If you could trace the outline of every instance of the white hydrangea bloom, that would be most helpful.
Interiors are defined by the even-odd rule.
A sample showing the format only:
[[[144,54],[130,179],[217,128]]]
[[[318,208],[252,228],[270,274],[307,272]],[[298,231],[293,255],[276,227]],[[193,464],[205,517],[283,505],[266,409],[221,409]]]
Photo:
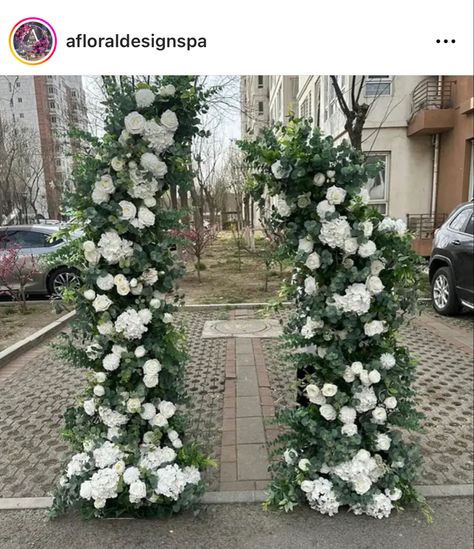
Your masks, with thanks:
[[[135,99],[138,109],[146,108],[152,105],[155,99],[155,95],[151,89],[147,88],[143,88],[135,91]]]
[[[351,228],[345,217],[342,216],[330,221],[323,221],[319,236],[319,240],[331,248],[337,248],[335,247],[343,248],[345,240],[351,237]]]
[[[355,313],[359,316],[369,311],[371,303],[371,294],[367,289],[365,284],[355,283],[346,288],[344,296],[335,294],[333,298],[336,308],[347,313]]]

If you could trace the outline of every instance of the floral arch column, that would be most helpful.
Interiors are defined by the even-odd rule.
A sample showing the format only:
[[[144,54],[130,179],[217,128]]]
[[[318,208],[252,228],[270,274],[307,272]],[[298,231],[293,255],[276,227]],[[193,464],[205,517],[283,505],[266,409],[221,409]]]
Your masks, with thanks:
[[[52,513],[58,514],[70,506],[80,508],[85,516],[116,516],[124,513],[141,516],[161,516],[176,512],[192,503],[202,491],[201,471],[209,462],[195,447],[183,444],[184,421],[177,413],[176,405],[183,397],[183,364],[186,357],[181,333],[172,325],[174,308],[172,297],[175,279],[182,273],[173,256],[170,230],[175,224],[175,216],[161,206],[161,199],[171,183],[184,184],[190,179],[189,155],[192,136],[197,132],[198,114],[205,106],[206,95],[191,77],[176,77],[167,84],[139,84],[135,89],[131,79],[105,79],[108,95],[107,132],[102,140],[92,139],[93,153],[84,158],[76,172],[76,190],[71,202],[75,220],[85,233],[79,254],[83,259],[82,283],[76,302],[77,318],[72,337],[61,353],[76,365],[90,369],[88,387],[80,405],[67,411],[65,435],[75,451],[56,491]]]
[[[344,143],[335,147],[330,137],[323,138],[307,124],[293,122],[287,127],[278,127],[276,133],[269,131],[256,141],[241,143],[254,176],[256,196],[271,194],[275,202],[268,220],[272,228],[283,234],[283,244],[294,261],[294,271],[288,293],[295,301],[296,311],[286,328],[286,338],[307,404],[284,411],[278,418],[287,427],[279,442],[285,448],[284,459],[274,464],[275,479],[271,487],[269,502],[289,511],[302,500],[321,513],[332,515],[343,505],[357,514],[365,513],[376,518],[387,517],[393,508],[421,498],[413,488],[418,456],[417,448],[404,442],[399,429],[417,429],[419,418],[414,406],[412,383],[415,370],[407,350],[398,344],[396,334],[406,312],[414,308],[416,301],[416,258],[403,222],[385,218],[368,204],[368,194],[363,185],[377,168],[365,164],[362,154]]]

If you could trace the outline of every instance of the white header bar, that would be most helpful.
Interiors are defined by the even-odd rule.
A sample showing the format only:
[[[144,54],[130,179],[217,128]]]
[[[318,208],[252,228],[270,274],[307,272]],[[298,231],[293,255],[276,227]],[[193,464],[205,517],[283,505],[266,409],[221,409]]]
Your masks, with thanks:
[[[473,70],[473,0],[400,0],[390,3],[377,0],[342,0],[329,2],[306,0],[232,0],[225,2],[214,0],[176,0],[172,2],[146,2],[83,0],[76,2],[3,1],[0,23],[0,74],[327,74],[471,74]],[[18,31],[18,22],[33,17],[44,21],[44,26],[31,26]],[[40,64],[41,56],[50,58]],[[19,60],[23,56],[28,64]]]

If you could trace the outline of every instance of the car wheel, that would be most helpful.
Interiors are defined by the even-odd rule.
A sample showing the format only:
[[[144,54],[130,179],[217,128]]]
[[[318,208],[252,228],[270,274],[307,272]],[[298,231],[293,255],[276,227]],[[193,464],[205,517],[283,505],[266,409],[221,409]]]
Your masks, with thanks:
[[[78,272],[73,269],[62,268],[55,271],[50,275],[48,283],[48,291],[51,297],[56,298],[61,298],[63,293],[67,289],[74,289],[79,287],[80,283]]]
[[[434,274],[431,285],[432,303],[435,310],[442,315],[453,315],[459,312],[461,308],[461,305],[458,299],[455,291],[455,287],[451,270],[447,267],[441,267]]]

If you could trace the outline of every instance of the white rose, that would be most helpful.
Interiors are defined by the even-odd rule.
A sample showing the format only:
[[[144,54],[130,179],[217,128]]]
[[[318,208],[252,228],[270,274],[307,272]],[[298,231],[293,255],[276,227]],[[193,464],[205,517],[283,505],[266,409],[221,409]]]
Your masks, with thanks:
[[[315,385],[314,384],[310,384],[306,386],[305,390],[307,395],[310,402],[314,402],[314,399],[318,397],[320,393],[320,389]]]
[[[311,193],[304,193],[306,194],[299,195],[297,198],[297,206],[302,209],[306,208],[307,207],[311,204]]]
[[[316,173],[313,178],[313,181],[315,185],[319,187],[323,185],[324,184],[326,180],[326,176],[322,173]]]
[[[288,465],[292,465],[297,457],[298,455],[297,451],[293,449],[286,449],[283,454],[284,459],[287,464]]]
[[[152,388],[157,386],[159,380],[158,375],[145,375],[143,378],[143,382],[146,387],[148,388]]]
[[[353,254],[357,251],[358,247],[358,243],[357,239],[352,237],[353,238],[348,238],[344,240],[343,247],[344,252],[348,255],[352,255]]]
[[[131,291],[132,295],[139,295],[142,293],[143,289],[143,285],[140,283],[139,282],[136,286],[131,288]]]
[[[309,459],[303,458],[304,459],[300,459],[298,463],[298,467],[301,471],[305,472],[308,471],[311,465],[311,463]]]
[[[288,217],[291,213],[291,208],[289,204],[287,202],[284,195],[281,195],[277,197],[276,204],[275,203],[277,212],[280,217]]]
[[[114,171],[119,172],[123,170],[124,166],[124,161],[117,157],[113,157],[111,161],[111,167],[112,167]]]
[[[122,130],[122,131],[118,139],[118,141],[122,146],[126,146],[127,145],[127,141],[129,140],[131,136],[129,132],[126,130]]]
[[[144,346],[140,346],[135,349],[134,353],[137,358],[140,358],[146,355],[146,350]]]
[[[163,322],[166,324],[172,323],[173,321],[173,315],[169,313],[164,313],[163,318]]]
[[[384,288],[384,286],[380,278],[377,276],[372,275],[367,278],[366,283],[367,288],[371,294],[376,295],[382,292]]]
[[[397,401],[396,397],[390,396],[391,397],[387,397],[384,401],[384,404],[387,409],[395,409],[397,406]]]
[[[92,304],[96,312],[103,312],[107,310],[113,303],[106,295],[100,294],[94,300]]]
[[[364,325],[364,331],[367,336],[372,337],[379,334],[383,333],[385,329],[385,321],[380,321],[374,320],[370,322],[369,322]]]
[[[153,207],[156,206],[157,202],[155,198],[153,197],[148,197],[144,199],[144,202],[145,206],[149,207]]]
[[[326,198],[329,203],[334,205],[338,205],[344,202],[346,195],[347,194],[345,190],[341,188],[334,185],[334,186],[329,187],[326,194]]]
[[[99,333],[102,335],[112,335],[115,331],[113,323],[110,321],[106,321],[98,324],[97,328]]]
[[[351,368],[352,367],[347,366],[345,371],[343,375],[344,382],[345,381],[349,383],[353,382],[355,379],[355,375]]]
[[[158,407],[161,414],[167,419],[171,418],[175,413],[176,409],[176,407],[172,402],[166,401],[161,401]]]
[[[322,417],[329,421],[332,421],[336,419],[337,415],[337,413],[333,406],[332,406],[328,404],[325,404],[321,406],[319,410]]]
[[[360,380],[363,385],[367,386],[371,385],[371,382],[369,376],[368,371],[364,369],[360,374],[359,376]]]
[[[271,169],[272,173],[276,180],[277,179],[281,179],[288,176],[290,172],[290,169],[284,169],[280,160],[278,160],[272,164]]]
[[[156,309],[160,308],[161,304],[161,302],[159,299],[153,298],[152,297],[149,304],[151,308]]]
[[[175,449],[179,449],[183,447],[183,444],[181,440],[179,439],[175,439],[177,440],[172,441],[172,444]]]
[[[384,271],[385,265],[382,261],[381,261],[377,259],[373,261],[372,261],[370,266],[371,274],[375,276],[378,276],[383,269]]]
[[[304,282],[304,289],[306,294],[309,295],[313,295],[317,292],[318,286],[314,277],[310,276],[307,276]]]
[[[138,480],[130,484],[129,491],[129,499],[131,503],[137,503],[142,499],[146,497],[146,485],[142,480]]]
[[[322,394],[326,397],[330,397],[334,396],[337,392],[338,391],[338,387],[334,384],[329,383],[325,383],[322,388]]]
[[[168,109],[161,115],[160,120],[161,125],[165,127],[168,131],[172,132],[176,131],[179,125],[178,119],[175,113],[172,111]]]
[[[328,170],[326,173],[326,174],[329,179],[333,179],[334,178],[336,174],[335,170]]]
[[[370,199],[370,195],[369,191],[365,188],[362,188],[357,196],[360,200],[361,200],[362,204],[366,205],[369,203]]]
[[[313,252],[308,256],[306,260],[305,265],[308,269],[313,270],[318,269],[320,266],[320,257],[318,253],[317,252]]]
[[[385,493],[390,499],[390,500],[395,501],[399,500],[402,496],[402,492],[399,488],[395,488],[392,490],[387,489],[386,488]]]
[[[352,423],[347,423],[349,424],[344,424],[341,428],[341,433],[346,436],[351,437],[357,434],[358,430],[357,425],[356,425]]]
[[[146,108],[152,105],[155,99],[155,94],[148,88],[144,88],[136,91],[135,94],[135,100],[138,108]]]
[[[377,406],[372,412],[372,414],[373,422],[377,424],[383,424],[385,423],[387,418],[387,414],[385,409],[379,406]]]
[[[119,202],[119,206],[120,206],[122,211],[120,217],[122,219],[126,220],[130,220],[134,218],[136,214],[137,210],[136,206],[131,202],[123,200]]]
[[[358,254],[363,258],[365,258],[369,257],[375,253],[377,249],[375,244],[373,241],[369,240],[365,243],[360,245],[358,250]]]
[[[85,241],[82,246],[84,252],[90,252],[95,251],[96,247],[94,242],[89,240],[90,241]]]
[[[150,425],[155,426],[160,428],[165,427],[169,424],[168,423],[167,419],[163,414],[159,413],[157,413],[151,421],[150,419]]]
[[[89,500],[92,498],[92,483],[89,481],[83,481],[80,487],[80,497],[84,499]]]
[[[140,207],[138,211],[138,220],[141,226],[147,227],[152,226],[154,225],[155,221],[155,215],[146,207]]]
[[[331,204],[326,200],[324,200],[319,203],[318,204],[316,208],[318,215],[321,219],[325,219],[327,214],[331,214],[335,212],[335,206]]]
[[[133,111],[126,116],[124,120],[125,128],[129,134],[134,135],[140,134],[144,131],[145,127],[146,119],[142,115],[135,111]]]
[[[388,370],[394,367],[396,363],[396,360],[393,354],[389,353],[383,353],[380,357],[380,361],[383,368]]]
[[[95,414],[96,408],[94,399],[84,400],[83,406],[85,413],[91,416]]]
[[[127,352],[127,348],[120,345],[114,344],[112,347],[112,353],[120,357],[121,357],[121,355]]]
[[[129,398],[126,405],[128,413],[139,413],[141,410],[141,404],[140,399],[136,398]]]
[[[158,90],[158,94],[162,97],[170,97],[175,95],[176,89],[174,85],[170,84],[163,86]]]
[[[156,414],[156,409],[154,405],[150,403],[145,403],[140,414],[141,417],[145,420],[151,420]]]
[[[109,371],[113,371],[117,369],[119,367],[120,363],[120,357],[113,353],[107,354],[104,358],[102,363],[105,370]]]
[[[373,223],[369,221],[364,221],[359,224],[359,228],[363,231],[363,233],[366,238],[370,238],[373,232]]]
[[[379,434],[377,437],[376,442],[376,446],[375,446],[377,451],[385,451],[389,450],[391,444],[391,440],[389,436],[385,434]]]
[[[85,299],[92,301],[95,299],[96,295],[95,291],[91,289],[89,289],[85,291],[83,295],[84,295]]]
[[[351,369],[354,374],[356,375],[360,375],[363,370],[364,370],[363,365],[362,363],[357,361],[358,362],[353,362],[351,365]]]
[[[91,252],[85,252],[84,257],[85,255],[85,259],[91,264],[94,265],[98,264],[99,261],[101,256],[100,252],[97,250],[95,250]]]
[[[120,460],[114,464],[113,469],[120,475],[124,473],[125,469],[125,464],[123,460]]]
[[[363,495],[364,494],[370,489],[372,484],[369,478],[364,476],[360,476],[353,481],[353,485],[354,489],[359,495]]]
[[[343,267],[347,269],[351,269],[354,265],[354,261],[352,259],[345,257],[342,263]]]
[[[111,274],[107,274],[103,276],[99,276],[96,280],[96,283],[98,287],[102,290],[106,291],[112,289],[114,285],[114,278]]]
[[[312,252],[314,247],[314,243],[310,237],[306,237],[306,238],[299,239],[298,251],[310,254]]]
[[[379,383],[381,379],[381,375],[378,371],[378,370],[373,369],[375,370],[371,370],[368,375],[369,377],[370,382],[373,384]]]
[[[340,409],[339,414],[339,418],[343,424],[349,424],[354,423],[357,415],[356,410],[353,408],[348,406],[344,406]]]
[[[104,395],[105,394],[105,390],[103,386],[101,385],[95,385],[93,391],[96,396],[100,397]]]
[[[148,152],[142,154],[140,159],[140,163],[143,168],[151,173],[159,179],[163,178],[166,174],[168,170],[167,165],[158,158],[155,154]]]
[[[101,204],[109,201],[110,197],[109,193],[107,193],[95,187],[92,192],[92,196],[91,194],[92,199],[95,204]]]
[[[127,279],[124,275],[120,274],[119,274],[114,277],[114,282],[116,286],[117,293],[120,295],[125,296],[129,294],[130,292],[130,287],[129,283]]]
[[[161,370],[162,368],[160,362],[156,359],[150,359],[145,362],[143,366],[143,370],[144,374],[150,376],[154,376],[158,374]]]
[[[113,178],[108,174],[106,174],[101,176],[99,180],[95,183],[95,187],[99,190],[106,193],[110,194],[114,192],[115,188],[113,181]]]
[[[125,484],[129,485],[138,480],[140,475],[139,469],[137,467],[131,466],[126,468],[123,475],[123,480]]]
[[[167,435],[171,442],[172,441],[176,440],[179,438],[179,434],[174,430],[169,430],[167,434]]]

